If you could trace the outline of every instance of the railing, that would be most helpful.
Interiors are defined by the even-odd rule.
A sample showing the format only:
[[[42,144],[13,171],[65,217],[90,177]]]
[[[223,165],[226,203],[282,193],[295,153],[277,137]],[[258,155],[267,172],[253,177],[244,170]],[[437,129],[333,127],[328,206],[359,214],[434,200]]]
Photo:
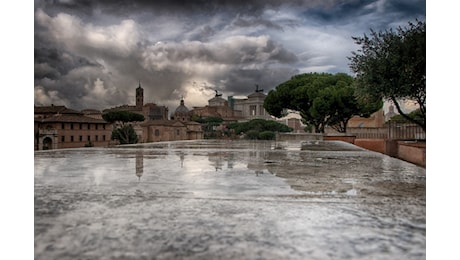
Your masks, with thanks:
[[[378,128],[347,128],[347,134],[355,135],[357,139],[378,139],[401,140],[426,140],[426,134],[424,130],[419,126],[415,124],[411,123],[406,123],[388,122],[384,127]]]

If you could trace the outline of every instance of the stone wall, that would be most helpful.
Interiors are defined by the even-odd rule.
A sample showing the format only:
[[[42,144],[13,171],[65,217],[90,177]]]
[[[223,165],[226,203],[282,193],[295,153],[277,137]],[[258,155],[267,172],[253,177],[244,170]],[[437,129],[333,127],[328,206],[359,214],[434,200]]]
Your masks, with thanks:
[[[426,145],[422,142],[408,142],[374,138],[376,139],[360,139],[355,137],[357,136],[342,134],[325,134],[327,135],[320,134],[304,133],[300,134],[290,133],[278,133],[276,139],[279,141],[310,141],[314,140],[335,141],[340,141],[347,142],[368,150],[381,153],[393,157],[424,167],[426,167]]]
[[[278,133],[276,137],[276,140],[281,141],[294,141],[292,140],[299,141],[304,141],[319,140],[323,140],[323,134],[303,133]]]

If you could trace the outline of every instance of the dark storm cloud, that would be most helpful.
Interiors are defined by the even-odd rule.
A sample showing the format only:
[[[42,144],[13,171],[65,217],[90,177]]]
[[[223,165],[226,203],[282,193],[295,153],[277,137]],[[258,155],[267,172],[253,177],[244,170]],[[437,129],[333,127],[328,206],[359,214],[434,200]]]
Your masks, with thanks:
[[[347,57],[354,48],[351,36],[362,35],[371,25],[386,26],[408,22],[403,17],[412,11],[424,17],[424,5],[416,1],[342,1],[336,0],[300,1],[239,1],[106,1],[44,0],[35,2],[35,55],[34,59],[35,77],[35,103],[43,105],[60,102],[75,109],[92,108],[102,109],[112,106],[134,103],[134,90],[140,82],[144,88],[145,101],[169,106],[174,111],[180,97],[184,96],[191,107],[205,105],[217,89],[225,95],[249,95],[257,84],[267,91],[296,74],[306,72],[347,72]]]
[[[35,71],[34,75],[36,79],[46,77],[51,79],[55,79],[61,76],[67,74],[71,70],[75,68],[87,66],[93,66],[97,67],[101,64],[94,63],[83,57],[78,57],[70,53],[66,53],[61,50],[54,48],[50,48],[43,47],[39,48],[34,48],[34,57]]]
[[[275,86],[289,79],[290,75],[294,75],[298,73],[297,70],[290,67],[285,67],[275,68],[265,67],[261,69],[236,69],[227,75],[225,79],[227,88],[226,89],[227,91],[230,90],[229,95],[247,95],[253,92],[256,84],[260,86],[260,88],[267,92]]]

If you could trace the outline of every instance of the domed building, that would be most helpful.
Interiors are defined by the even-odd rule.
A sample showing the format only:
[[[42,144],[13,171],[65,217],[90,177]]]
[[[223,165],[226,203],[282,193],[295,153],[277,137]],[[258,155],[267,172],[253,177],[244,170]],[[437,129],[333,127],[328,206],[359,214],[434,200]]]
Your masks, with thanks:
[[[190,113],[189,109],[185,106],[183,98],[182,98],[180,102],[180,104],[176,109],[174,113],[171,117],[171,120],[175,120],[183,122],[187,122],[190,121]]]

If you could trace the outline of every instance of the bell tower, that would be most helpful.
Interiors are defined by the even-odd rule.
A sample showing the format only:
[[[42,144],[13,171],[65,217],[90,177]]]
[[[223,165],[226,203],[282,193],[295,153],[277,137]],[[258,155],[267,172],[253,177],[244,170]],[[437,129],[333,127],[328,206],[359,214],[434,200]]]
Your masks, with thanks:
[[[142,89],[141,85],[139,80],[139,85],[137,89],[136,87],[136,108],[138,109],[142,109],[143,105],[144,98],[143,91],[143,87]]]

